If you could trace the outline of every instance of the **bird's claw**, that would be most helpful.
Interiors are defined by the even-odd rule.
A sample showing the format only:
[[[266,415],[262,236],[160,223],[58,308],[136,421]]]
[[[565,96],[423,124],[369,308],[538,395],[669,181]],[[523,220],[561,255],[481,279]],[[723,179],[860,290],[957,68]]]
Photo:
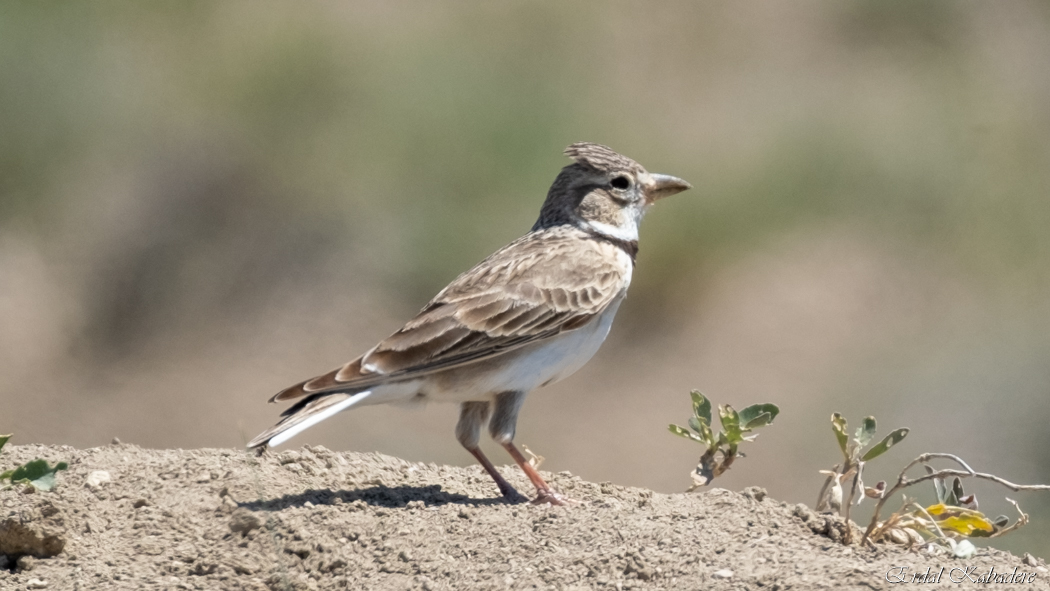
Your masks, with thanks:
[[[578,505],[579,501],[574,500],[564,496],[556,491],[549,489],[540,489],[536,498],[530,502],[533,505],[540,505],[547,504],[555,506],[569,506]]]

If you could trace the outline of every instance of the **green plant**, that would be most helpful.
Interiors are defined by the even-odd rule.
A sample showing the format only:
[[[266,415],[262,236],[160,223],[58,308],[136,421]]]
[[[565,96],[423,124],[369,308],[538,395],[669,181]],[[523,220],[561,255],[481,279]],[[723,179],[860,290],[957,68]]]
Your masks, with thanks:
[[[850,508],[867,497],[878,499],[871,520],[861,539],[862,545],[884,540],[910,545],[933,541],[949,548],[953,555],[964,558],[972,556],[976,549],[966,538],[997,537],[1028,524],[1028,517],[1012,499],[1006,499],[1018,510],[1019,518],[1012,526],[1005,515],[991,520],[978,510],[977,496],[965,494],[961,479],[971,477],[993,481],[1012,490],[1050,490],[1048,485],[1018,485],[991,474],[976,472],[958,456],[945,453],[924,453],[908,464],[900,473],[895,484],[888,490],[885,482],[879,482],[873,487],[865,487],[862,478],[865,463],[878,457],[903,440],[910,430],[904,428],[896,429],[875,445],[864,451],[874,438],[877,423],[873,417],[866,417],[852,438],[848,434],[847,421],[836,412],[831,418],[832,428],[845,460],[830,471],[820,471],[827,476],[818,498],[817,511],[842,511],[846,524],[843,543],[852,543],[852,528],[849,521]],[[883,522],[878,519],[887,500],[903,489],[927,481],[933,481],[937,503],[925,507],[904,496],[902,507]],[[933,459],[949,459],[963,468],[936,470],[928,464]],[[925,467],[926,475],[911,480],[906,473],[919,463]],[[849,496],[844,499],[844,486],[849,482]]]
[[[699,443],[706,448],[696,468],[691,474],[694,484],[688,488],[688,492],[708,484],[716,477],[728,470],[736,457],[745,455],[738,451],[739,444],[746,441],[754,441],[758,434],[748,435],[752,430],[772,423],[780,409],[774,404],[758,404],[749,406],[738,412],[729,405],[719,405],[718,410],[722,430],[716,435],[712,428],[712,406],[710,401],[698,391],[693,390],[691,394],[693,410],[693,415],[688,422],[690,430],[674,424],[668,425],[671,433]]]
[[[44,459],[37,459],[11,470],[0,473],[0,481],[8,480],[13,484],[26,484],[42,491],[50,491],[55,485],[55,478],[58,471],[67,469],[69,465],[65,462],[60,462],[52,466]],[[0,451],[12,435],[0,435]]]
[[[885,487],[885,482],[880,482],[874,487],[868,488],[864,486],[862,476],[865,463],[878,457],[903,440],[910,431],[906,428],[900,428],[893,431],[878,443],[865,451],[874,438],[876,431],[876,419],[872,416],[866,417],[852,438],[848,435],[848,427],[846,419],[840,413],[834,413],[831,418],[832,428],[844,458],[843,462],[829,471],[820,471],[827,477],[818,497],[817,511],[842,511],[847,526],[843,541],[847,544],[852,543],[852,530],[848,527],[851,506],[861,503],[865,496],[874,497],[880,496]],[[850,482],[848,497],[843,501],[844,490],[843,485]]]

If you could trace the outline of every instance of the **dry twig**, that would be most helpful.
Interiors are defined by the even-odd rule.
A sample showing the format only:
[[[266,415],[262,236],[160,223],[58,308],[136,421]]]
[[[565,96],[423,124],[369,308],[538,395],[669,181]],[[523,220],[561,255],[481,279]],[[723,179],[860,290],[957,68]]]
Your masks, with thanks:
[[[892,518],[880,526],[878,521],[881,510],[886,501],[896,493],[910,486],[935,479],[943,479],[951,477],[968,478],[977,478],[991,481],[1015,491],[1034,490],[1050,491],[1050,485],[1019,485],[992,474],[977,472],[958,456],[946,453],[927,453],[921,455],[908,464],[899,474],[896,484],[882,495],[879,499],[874,510],[871,520],[861,540],[862,544],[870,544],[885,532]],[[965,470],[945,469],[931,472],[923,476],[910,480],[906,475],[907,471],[919,464],[926,464],[933,459],[945,459],[953,461]],[[1017,504],[1011,500],[1022,517],[1016,524],[1006,529],[1011,530],[1016,529],[1027,523],[1027,515],[1022,512]],[[1000,535],[1005,532],[996,532]]]

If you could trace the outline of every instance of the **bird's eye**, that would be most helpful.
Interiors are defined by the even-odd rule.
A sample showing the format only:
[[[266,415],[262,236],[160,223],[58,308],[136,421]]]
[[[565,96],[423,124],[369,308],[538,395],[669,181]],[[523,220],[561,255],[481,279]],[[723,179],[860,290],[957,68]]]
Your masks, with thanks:
[[[629,188],[631,183],[629,178],[625,176],[618,176],[611,180],[611,187],[622,190]]]

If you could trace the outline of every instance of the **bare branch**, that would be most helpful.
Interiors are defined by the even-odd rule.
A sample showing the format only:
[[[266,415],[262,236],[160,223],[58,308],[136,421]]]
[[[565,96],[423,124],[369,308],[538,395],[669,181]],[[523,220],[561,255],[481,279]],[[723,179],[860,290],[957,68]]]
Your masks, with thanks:
[[[1020,515],[1017,521],[1012,525],[994,533],[990,537],[999,537],[1026,525],[1029,521],[1029,516],[1023,512],[1017,502],[1008,497],[1005,499],[1013,505]]]
[[[852,543],[852,529],[850,525],[850,514],[853,501],[859,486],[862,486],[861,478],[864,462],[858,462],[855,467],[855,471],[853,477],[849,495],[845,503],[844,518],[846,529],[843,539],[844,544],[848,545]],[[860,492],[863,496],[863,491]]]
[[[867,542],[877,528],[879,516],[886,500],[899,491],[910,486],[935,479],[955,476],[962,478],[972,477],[991,481],[1015,491],[1036,490],[1050,491],[1050,485],[1019,485],[992,474],[975,472],[965,461],[953,454],[943,453],[927,453],[921,455],[908,464],[899,474],[896,484],[884,494],[877,503],[871,520],[861,540],[862,544]],[[910,479],[906,476],[907,471],[918,464],[926,464],[932,459],[946,459],[951,460],[962,466],[966,470],[944,469],[930,473],[918,478]]]

